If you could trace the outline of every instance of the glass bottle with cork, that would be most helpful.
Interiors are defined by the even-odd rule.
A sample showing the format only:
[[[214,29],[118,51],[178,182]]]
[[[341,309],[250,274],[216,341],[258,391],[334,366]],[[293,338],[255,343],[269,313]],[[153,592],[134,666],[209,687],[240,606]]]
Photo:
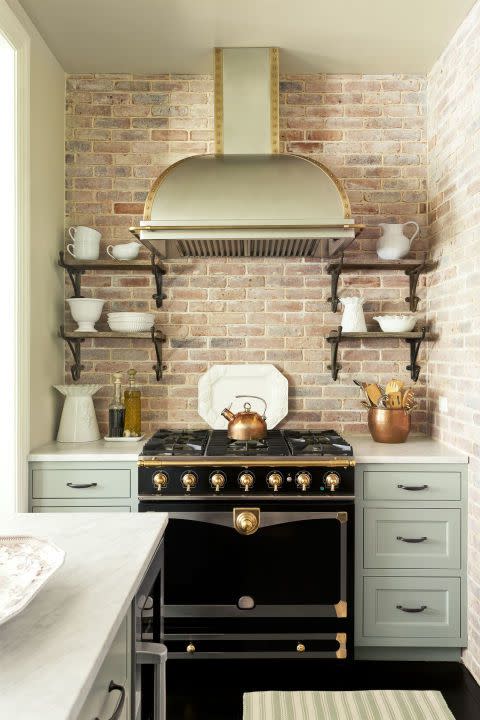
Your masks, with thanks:
[[[129,380],[129,384],[124,393],[125,415],[125,423],[124,434],[128,437],[139,437],[141,434],[141,390],[135,385],[136,372],[135,368],[128,371]]]
[[[114,388],[113,397],[109,407],[108,415],[109,417],[109,437],[123,437],[125,426],[125,406],[121,398],[122,389],[121,385],[122,373],[118,372],[113,374],[114,382]]]

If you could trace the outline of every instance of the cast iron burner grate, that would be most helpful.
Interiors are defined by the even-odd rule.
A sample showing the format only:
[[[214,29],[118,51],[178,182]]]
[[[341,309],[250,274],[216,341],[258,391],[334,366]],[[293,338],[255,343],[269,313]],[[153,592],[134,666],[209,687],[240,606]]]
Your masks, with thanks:
[[[350,456],[354,454],[351,445],[333,430],[313,431],[304,431],[284,430],[285,439],[291,451],[292,455],[317,455],[340,456]]]
[[[205,454],[208,456],[256,456],[260,455],[275,456],[287,456],[290,454],[282,434],[279,430],[269,430],[266,438],[262,440],[252,441],[237,441],[229,439],[226,432],[222,430],[214,430],[211,435]]]
[[[153,456],[158,456],[162,455],[171,456],[176,455],[203,456],[210,432],[206,430],[189,431],[159,430],[148,440],[143,449],[142,455]]]

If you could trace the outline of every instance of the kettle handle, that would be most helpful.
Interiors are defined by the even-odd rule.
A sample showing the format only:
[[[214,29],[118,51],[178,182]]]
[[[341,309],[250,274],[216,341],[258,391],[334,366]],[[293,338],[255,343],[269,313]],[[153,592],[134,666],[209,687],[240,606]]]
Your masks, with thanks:
[[[414,221],[409,221],[403,224],[403,228],[405,228],[409,225],[413,225],[416,228],[414,233],[410,239],[409,240],[409,247],[410,249],[412,243],[414,240],[418,235],[420,231],[419,224]]]
[[[262,398],[258,396],[244,395],[237,395],[236,398],[246,398],[257,399],[264,403],[264,407],[263,413],[263,417],[264,419],[266,415],[267,405],[266,401]]]

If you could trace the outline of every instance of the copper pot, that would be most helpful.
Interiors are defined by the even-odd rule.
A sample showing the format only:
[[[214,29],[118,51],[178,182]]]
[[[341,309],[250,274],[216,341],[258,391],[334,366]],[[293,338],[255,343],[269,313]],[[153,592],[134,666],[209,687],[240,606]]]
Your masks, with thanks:
[[[406,412],[403,408],[397,409],[391,409],[371,407],[368,412],[368,426],[373,439],[377,442],[382,443],[402,443],[406,441],[410,431],[411,425],[411,414]]]
[[[227,434],[230,439],[242,441],[257,440],[264,439],[267,435],[267,428],[265,416],[267,405],[264,399],[256,396],[248,396],[240,395],[235,398],[241,398],[248,397],[260,400],[264,403],[264,411],[263,415],[251,410],[251,406],[249,402],[244,403],[244,410],[234,414],[229,407],[222,411],[222,416],[228,420],[228,425]]]

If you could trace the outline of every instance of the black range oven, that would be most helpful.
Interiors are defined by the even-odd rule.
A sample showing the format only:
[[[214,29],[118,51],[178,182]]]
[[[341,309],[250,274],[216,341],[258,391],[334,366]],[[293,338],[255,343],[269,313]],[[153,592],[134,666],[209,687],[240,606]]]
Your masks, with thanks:
[[[318,658],[347,661],[353,656],[353,577],[354,461],[350,454],[293,455],[287,434],[273,431],[269,434],[270,446],[277,450],[274,456],[248,447],[247,454],[228,454],[226,438],[214,431],[203,440],[198,454],[142,455],[139,461],[139,511],[168,511],[169,521],[165,537],[165,565],[162,577],[160,639],[167,646],[169,659],[222,659]],[[223,453],[218,454],[219,442]]]

